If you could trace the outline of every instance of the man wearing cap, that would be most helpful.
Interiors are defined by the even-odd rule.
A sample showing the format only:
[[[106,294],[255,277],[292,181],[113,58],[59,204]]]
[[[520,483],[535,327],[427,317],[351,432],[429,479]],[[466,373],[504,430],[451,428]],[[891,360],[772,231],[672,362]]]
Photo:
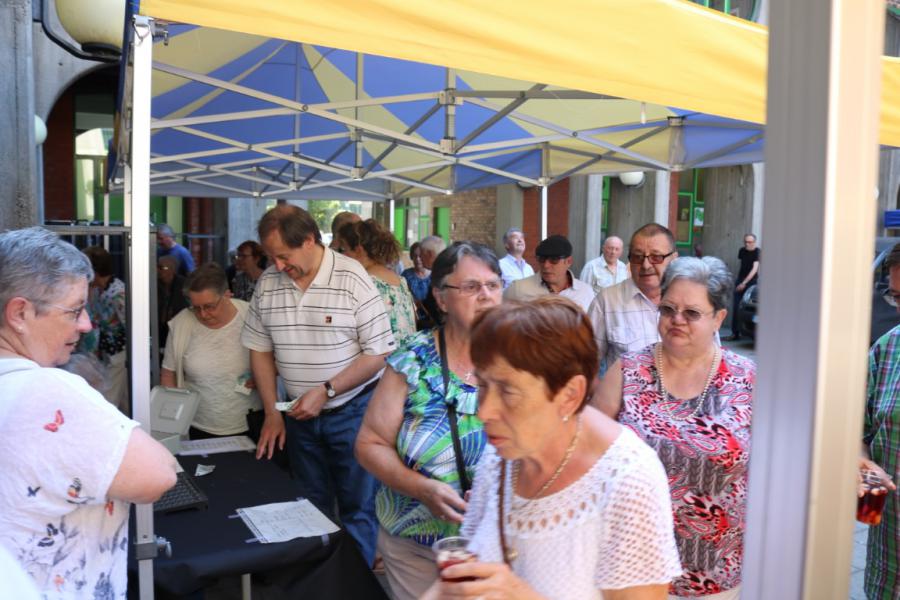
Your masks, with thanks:
[[[530,277],[513,281],[504,292],[504,300],[528,301],[552,293],[568,298],[580,306],[586,311],[595,297],[592,287],[576,278],[570,269],[572,264],[572,245],[566,237],[561,235],[552,235],[540,243],[535,250],[539,271]]]

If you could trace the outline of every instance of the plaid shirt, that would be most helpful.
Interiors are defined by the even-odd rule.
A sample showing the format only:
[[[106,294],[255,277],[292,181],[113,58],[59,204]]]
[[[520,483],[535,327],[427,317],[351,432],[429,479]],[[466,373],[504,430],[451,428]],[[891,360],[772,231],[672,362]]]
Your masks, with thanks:
[[[872,347],[869,354],[869,368],[863,442],[868,446],[871,458],[896,480],[900,455],[900,370],[900,325],[881,337]],[[869,526],[864,589],[869,600],[894,599],[900,597],[900,573],[898,569],[898,555],[900,551],[898,521],[900,510],[900,493],[888,494],[880,526]]]
[[[640,350],[659,341],[658,324],[658,307],[640,291],[632,279],[627,279],[616,285],[601,289],[588,311],[592,323],[601,361],[605,359],[607,368],[623,353]]]

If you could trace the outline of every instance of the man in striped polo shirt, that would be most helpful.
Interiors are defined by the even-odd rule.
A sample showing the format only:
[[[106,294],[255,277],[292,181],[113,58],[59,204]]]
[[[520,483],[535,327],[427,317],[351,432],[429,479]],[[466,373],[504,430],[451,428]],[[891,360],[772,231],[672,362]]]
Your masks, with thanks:
[[[305,210],[284,203],[268,211],[258,223],[259,240],[273,263],[259,278],[242,333],[242,344],[249,349],[253,374],[266,414],[256,455],[270,458],[276,446],[283,449],[286,439],[292,472],[305,494],[323,513],[331,515],[336,499],[340,520],[357,542],[366,561],[373,564],[377,529],[374,506],[375,480],[356,462],[353,452],[356,435],[387,353],[396,348],[385,306],[366,271],[359,263],[324,246],[316,223]],[[283,420],[276,408],[276,373],[282,377],[291,399],[296,399]]]

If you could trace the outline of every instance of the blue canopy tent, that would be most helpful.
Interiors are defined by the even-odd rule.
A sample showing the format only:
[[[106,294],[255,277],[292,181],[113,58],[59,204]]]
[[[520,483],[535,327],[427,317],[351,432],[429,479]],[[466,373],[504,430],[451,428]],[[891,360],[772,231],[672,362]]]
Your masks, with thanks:
[[[639,170],[673,170],[754,162],[762,160],[762,125],[591,93],[337,49],[194,26],[170,24],[165,38],[155,41],[152,88],[151,189],[155,194],[174,195],[316,199],[381,199],[448,193],[513,182],[546,186],[571,175]]]

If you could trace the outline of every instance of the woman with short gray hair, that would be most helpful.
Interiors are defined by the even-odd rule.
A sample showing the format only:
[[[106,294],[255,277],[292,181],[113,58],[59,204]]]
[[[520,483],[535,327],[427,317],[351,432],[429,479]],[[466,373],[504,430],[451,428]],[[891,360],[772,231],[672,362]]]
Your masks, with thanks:
[[[3,483],[0,489],[0,543],[17,559],[45,597],[78,597],[88,590],[106,597],[123,596],[127,588],[127,550],[129,502],[152,503],[175,483],[174,460],[165,448],[117,410],[80,377],[56,368],[67,363],[81,335],[92,329],[85,307],[93,274],[87,256],[46,229],[36,227],[0,233],[0,448]]]
[[[715,337],[726,316],[732,278],[724,263],[716,257],[681,257],[671,262],[663,275],[658,326],[661,341],[639,351],[626,353],[611,367],[599,389],[598,403],[605,412],[630,428],[656,450],[666,470],[671,488],[676,540],[685,572],[670,585],[670,598],[695,597],[710,600],[736,600],[740,595],[742,553],[745,517],[752,400],[756,371],[756,363],[719,346]]]

